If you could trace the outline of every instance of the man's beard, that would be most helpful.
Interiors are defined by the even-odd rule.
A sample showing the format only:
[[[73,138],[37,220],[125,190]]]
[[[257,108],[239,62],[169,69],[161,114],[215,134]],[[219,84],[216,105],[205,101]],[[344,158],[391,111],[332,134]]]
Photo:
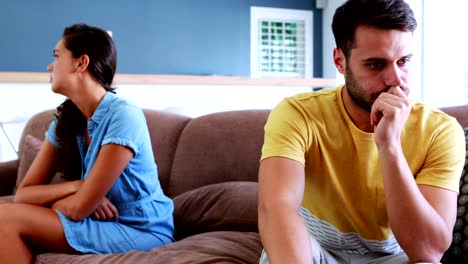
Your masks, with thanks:
[[[354,80],[353,74],[349,66],[347,67],[346,68],[346,77],[345,75],[346,85],[347,91],[354,103],[362,109],[370,113],[372,107],[373,101],[371,102],[365,100],[362,92],[362,88],[355,79]],[[376,99],[378,95],[374,98],[374,100]]]
[[[383,90],[379,92],[375,93],[369,95],[369,101],[366,102],[362,86],[355,80],[351,68],[347,64],[345,78],[347,91],[350,96],[352,100],[357,106],[366,111],[370,113],[372,108],[373,104],[380,94],[388,91],[392,87],[387,87]],[[400,88],[408,97],[409,92],[409,88],[406,86],[400,86]]]

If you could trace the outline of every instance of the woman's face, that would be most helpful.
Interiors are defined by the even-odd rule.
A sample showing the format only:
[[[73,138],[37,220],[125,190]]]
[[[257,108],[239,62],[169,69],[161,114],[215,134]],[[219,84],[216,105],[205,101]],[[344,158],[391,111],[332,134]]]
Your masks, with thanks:
[[[68,88],[69,90],[73,85],[73,78],[76,68],[78,64],[78,60],[73,57],[71,51],[65,48],[62,38],[57,44],[53,51],[53,55],[55,58],[48,67],[48,71],[50,72],[50,82],[52,87],[52,91],[66,96]]]

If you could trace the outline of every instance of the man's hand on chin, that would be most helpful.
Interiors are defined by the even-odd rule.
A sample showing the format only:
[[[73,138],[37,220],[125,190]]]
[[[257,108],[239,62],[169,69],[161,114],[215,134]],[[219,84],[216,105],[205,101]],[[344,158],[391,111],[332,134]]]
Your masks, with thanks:
[[[381,93],[372,106],[371,113],[371,123],[374,127],[375,139],[378,147],[384,145],[394,143],[400,143],[400,138],[401,132],[407,120],[412,107],[411,101],[399,86],[393,86],[387,92]]]

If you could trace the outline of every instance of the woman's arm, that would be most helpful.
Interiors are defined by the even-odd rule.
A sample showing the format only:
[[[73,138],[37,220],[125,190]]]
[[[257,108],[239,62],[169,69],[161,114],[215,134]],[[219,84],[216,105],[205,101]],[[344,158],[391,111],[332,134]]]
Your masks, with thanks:
[[[130,148],[121,145],[113,144],[109,144],[103,146],[99,152],[96,161],[87,178],[83,183],[77,192],[53,204],[52,208],[58,210],[71,219],[77,221],[84,219],[92,214],[105,196],[126,167],[134,154]]]
[[[55,173],[54,167],[55,156],[58,150],[46,139],[42,145],[38,154],[32,163],[20,185],[17,190],[14,198],[14,202],[32,204],[44,206],[49,206],[56,201],[74,193],[78,190],[81,185],[81,181],[73,181],[57,184],[49,185]]]

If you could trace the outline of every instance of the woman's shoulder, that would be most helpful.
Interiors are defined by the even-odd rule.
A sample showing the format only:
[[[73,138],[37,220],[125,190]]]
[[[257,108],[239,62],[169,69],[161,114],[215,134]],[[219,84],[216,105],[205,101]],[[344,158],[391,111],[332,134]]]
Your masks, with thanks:
[[[94,114],[93,118],[96,122],[100,122],[99,120],[105,119],[115,124],[124,124],[129,126],[133,126],[141,124],[146,122],[145,116],[143,110],[138,106],[134,103],[126,98],[122,97],[113,94],[104,98],[108,102],[103,102],[98,111]]]
[[[142,114],[143,112],[141,108],[135,103],[129,99],[121,96],[115,95],[115,96],[112,102],[109,107],[112,113],[113,112],[128,112],[134,114]]]

